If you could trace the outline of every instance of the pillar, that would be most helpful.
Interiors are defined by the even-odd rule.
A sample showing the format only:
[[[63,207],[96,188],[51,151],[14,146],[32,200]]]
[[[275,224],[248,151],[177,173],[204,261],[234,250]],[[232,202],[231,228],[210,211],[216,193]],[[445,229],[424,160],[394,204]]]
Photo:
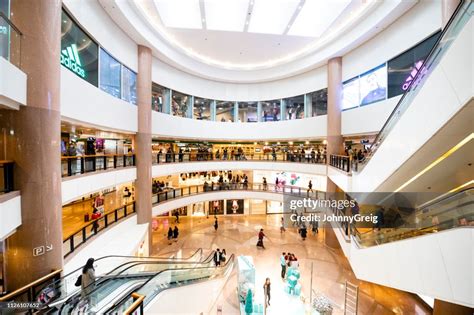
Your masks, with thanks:
[[[6,289],[10,292],[39,278],[56,269],[62,268],[63,263],[62,244],[62,217],[60,153],[60,49],[61,27],[61,0],[42,1],[16,0],[11,3],[12,21],[23,33],[21,48],[21,70],[27,74],[27,106],[21,106],[18,111],[0,110],[0,124],[9,130],[9,138],[7,142],[7,158],[15,161],[14,175],[15,189],[21,191],[21,206],[22,224],[12,236],[7,239],[5,266]]]
[[[326,161],[329,163],[331,153],[332,154],[340,154],[344,153],[343,140],[341,133],[342,94],[342,57],[336,57],[328,60],[327,71],[328,90],[327,117],[327,157]],[[330,224],[327,224],[324,229],[325,233],[325,244],[333,248],[338,248],[340,245]],[[337,187],[327,176],[327,190],[329,198],[334,198],[337,191]]]
[[[152,63],[152,53],[150,48],[138,45],[138,63],[137,86],[138,108],[138,131],[136,137],[136,167],[137,171],[136,190],[136,208],[138,224],[149,224],[149,248],[152,253],[151,238],[151,230],[152,210],[152,191],[151,187],[152,179],[151,169],[152,161],[151,134],[151,115],[152,113],[150,104],[152,83],[151,75]]]
[[[455,315],[470,315],[474,314],[474,309],[469,307],[464,306],[436,299],[435,298],[433,310],[433,315],[442,315],[446,314]]]
[[[460,0],[442,0],[441,3],[442,23],[442,28],[444,28],[455,11],[460,2]]]

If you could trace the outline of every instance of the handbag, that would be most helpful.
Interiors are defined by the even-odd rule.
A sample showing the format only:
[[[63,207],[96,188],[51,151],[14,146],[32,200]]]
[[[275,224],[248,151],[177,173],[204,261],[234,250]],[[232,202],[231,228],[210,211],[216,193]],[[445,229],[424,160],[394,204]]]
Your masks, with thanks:
[[[79,276],[76,281],[75,284],[76,288],[77,287],[81,286],[82,282],[82,275],[79,275]]]

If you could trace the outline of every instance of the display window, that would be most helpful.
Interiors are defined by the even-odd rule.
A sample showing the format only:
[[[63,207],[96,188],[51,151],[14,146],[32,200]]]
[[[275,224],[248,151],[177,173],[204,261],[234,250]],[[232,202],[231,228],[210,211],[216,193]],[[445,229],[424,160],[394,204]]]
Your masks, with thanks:
[[[258,110],[258,106],[257,102],[239,102],[238,105],[238,111],[239,115],[238,120],[240,122],[257,122],[258,120],[257,112]]]
[[[235,103],[233,102],[228,102],[218,101],[216,105],[216,121],[223,122],[233,122],[234,120],[234,109]]]
[[[193,111],[193,115],[194,119],[201,120],[212,120],[211,113],[212,100],[201,98],[195,98],[194,103]]]
[[[121,98],[121,64],[114,58],[101,48],[100,51],[100,88],[114,97]]]
[[[269,121],[278,121],[280,120],[281,100],[274,100],[270,101],[265,101],[261,102],[262,110],[262,121],[266,122]]]

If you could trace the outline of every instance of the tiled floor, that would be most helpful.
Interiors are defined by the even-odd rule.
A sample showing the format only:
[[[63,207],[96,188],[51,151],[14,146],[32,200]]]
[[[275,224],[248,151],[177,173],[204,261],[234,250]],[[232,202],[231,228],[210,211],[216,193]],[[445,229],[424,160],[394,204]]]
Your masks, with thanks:
[[[153,233],[154,249],[157,254],[163,254],[182,250],[183,256],[200,247],[208,250],[218,248],[225,248],[228,254],[243,255],[249,255],[253,257],[256,268],[256,282],[257,298],[263,299],[262,289],[264,278],[270,277],[272,284],[272,305],[267,309],[267,314],[289,314],[285,309],[300,304],[299,300],[292,299],[283,292],[283,282],[280,277],[279,255],[284,251],[296,254],[300,263],[302,291],[303,295],[309,296],[310,286],[311,265],[313,265],[313,289],[323,294],[335,303],[334,314],[343,314],[344,284],[346,280],[359,285],[359,314],[430,314],[431,312],[411,294],[366,282],[356,280],[348,262],[343,255],[342,251],[329,248],[324,244],[324,234],[322,230],[315,236],[311,235],[303,242],[295,230],[288,229],[285,233],[281,234],[278,227],[279,215],[255,215],[253,216],[219,217],[219,227],[217,232],[213,229],[214,218],[198,217],[181,217],[178,226],[180,230],[179,242],[169,245],[165,235],[169,225],[175,227],[175,218],[165,218],[159,219],[159,228]],[[224,314],[239,314],[236,290],[237,284],[237,273],[235,268],[224,290],[218,298],[216,305],[222,305]],[[264,228],[265,232],[269,239],[265,242],[266,250],[256,248],[257,233],[260,228]],[[304,314],[304,310],[296,312],[293,307],[293,314]]]

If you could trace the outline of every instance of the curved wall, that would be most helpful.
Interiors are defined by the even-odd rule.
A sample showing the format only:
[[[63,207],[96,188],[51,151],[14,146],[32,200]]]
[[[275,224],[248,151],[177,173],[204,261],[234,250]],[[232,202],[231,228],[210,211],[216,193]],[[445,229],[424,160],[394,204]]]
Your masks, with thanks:
[[[207,162],[172,163],[155,165],[152,166],[152,176],[155,177],[164,176],[172,174],[196,172],[227,170],[253,170],[276,171],[282,171],[327,176],[327,166],[324,164],[314,164],[290,162],[282,162],[246,161],[210,161]]]
[[[194,139],[244,141],[281,140],[289,140],[322,139],[326,138],[327,120],[327,115],[296,120],[258,123],[237,123],[208,121],[189,119],[156,112],[152,112],[152,135],[165,138]]]
[[[93,193],[109,187],[131,182],[136,180],[136,167],[130,167],[119,170],[104,171],[90,174],[79,175],[63,179],[61,188],[62,198],[62,203],[66,204],[79,198],[85,195]]]
[[[250,191],[249,191],[238,190],[240,191],[219,191],[203,193],[198,194],[175,199],[160,203],[152,208],[152,215],[156,216],[174,209],[186,206],[192,204],[205,201],[221,200],[228,199],[249,199],[268,200],[280,202],[283,202],[284,198],[284,195],[280,193]]]

